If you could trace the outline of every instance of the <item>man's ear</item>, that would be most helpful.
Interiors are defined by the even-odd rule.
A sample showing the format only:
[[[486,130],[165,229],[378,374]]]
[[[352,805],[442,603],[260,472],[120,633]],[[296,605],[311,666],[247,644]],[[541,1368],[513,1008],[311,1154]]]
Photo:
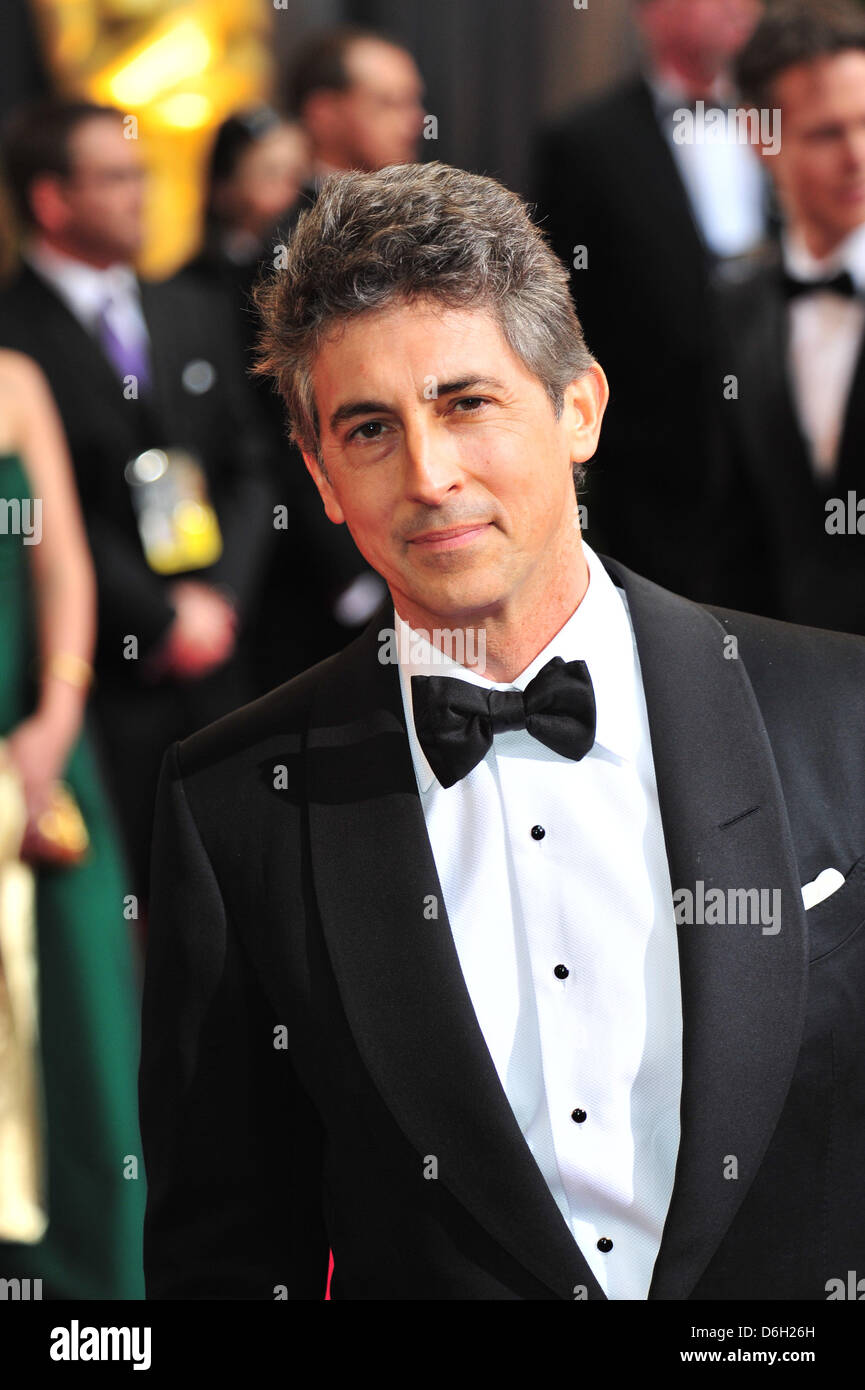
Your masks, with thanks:
[[[315,484],[322,499],[327,518],[335,524],[341,524],[345,522],[345,516],[337,500],[331,484],[323,471],[316,455],[301,448],[301,453],[306,467]]]
[[[33,214],[40,227],[52,232],[58,231],[65,227],[68,216],[68,208],[62,182],[56,175],[44,174],[31,180],[28,192],[29,199]]]
[[[310,134],[315,144],[330,143],[334,131],[341,123],[342,103],[340,99],[343,93],[323,88],[313,92],[306,98],[300,118],[303,122],[304,127]]]
[[[593,363],[581,377],[571,382],[565,390],[564,414],[570,448],[570,460],[574,463],[586,462],[596,451],[603,416],[609,397],[609,388],[605,374],[598,363]]]

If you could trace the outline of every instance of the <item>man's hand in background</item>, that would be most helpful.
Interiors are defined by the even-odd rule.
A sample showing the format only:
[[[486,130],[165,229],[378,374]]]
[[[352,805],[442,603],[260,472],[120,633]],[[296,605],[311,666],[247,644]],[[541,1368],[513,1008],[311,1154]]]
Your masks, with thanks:
[[[170,597],[176,614],[153,664],[154,672],[184,679],[192,679],[203,676],[226,661],[236,648],[237,616],[234,606],[222,593],[204,583],[182,579],[170,587]]]

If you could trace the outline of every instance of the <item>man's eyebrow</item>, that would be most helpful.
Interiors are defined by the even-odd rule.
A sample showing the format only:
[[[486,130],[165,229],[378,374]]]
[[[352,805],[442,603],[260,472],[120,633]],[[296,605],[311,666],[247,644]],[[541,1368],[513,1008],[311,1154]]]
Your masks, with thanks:
[[[366,399],[346,402],[338,407],[330,417],[329,424],[331,431],[335,431],[339,425],[362,415],[383,414],[392,413],[393,407],[381,401]],[[466,376],[443,383],[436,383],[436,396],[445,396],[466,390],[490,388],[502,390],[506,388],[502,382],[494,378],[481,376]]]
[[[442,396],[477,388],[492,388],[502,390],[506,389],[501,381],[490,377],[478,376],[468,376],[443,383],[437,383],[437,394]]]
[[[382,402],[373,400],[358,400],[344,403],[332,414],[329,421],[330,428],[333,432],[342,423],[360,415],[373,414],[383,414],[390,413],[391,407]]]

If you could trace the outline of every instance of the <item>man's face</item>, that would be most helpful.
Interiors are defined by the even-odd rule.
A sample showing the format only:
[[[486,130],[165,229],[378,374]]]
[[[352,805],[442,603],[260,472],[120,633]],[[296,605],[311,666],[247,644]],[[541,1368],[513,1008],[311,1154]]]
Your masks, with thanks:
[[[335,114],[344,146],[346,166],[372,172],[393,165],[416,161],[424,114],[421,102],[423,87],[417,68],[409,54],[388,44],[371,40],[360,40],[350,47],[345,63],[351,80],[350,88],[335,96]]]
[[[399,304],[352,319],[326,338],[313,364],[313,382],[326,478],[312,456],[304,455],[333,522],[345,521],[361,553],[387,581],[398,610],[408,620],[473,620],[514,611],[533,592],[544,602],[565,580],[566,561],[579,541],[571,461],[585,461],[595,450],[607,391],[602,371],[598,367],[567,389],[565,407],[559,420],[543,385],[512,352],[493,317],[485,310],[451,310],[423,301]]]
[[[643,0],[636,7],[636,17],[650,43],[663,57],[678,58],[689,66],[694,65],[716,70],[725,67],[744,44],[757,22],[762,8],[760,0]]]
[[[776,180],[780,198],[790,218],[811,228],[816,243],[826,252],[865,221],[865,52],[852,50],[787,69],[773,84],[773,104],[781,109],[781,146],[779,154],[766,158],[766,166]]]
[[[309,169],[309,153],[307,137],[298,126],[279,125],[257,140],[245,151],[234,174],[217,192],[216,205],[231,224],[259,235],[268,232],[275,222],[295,204]]]
[[[84,120],[70,138],[71,175],[65,180],[42,179],[42,188],[35,193],[42,222],[46,229],[60,236],[66,245],[89,258],[106,262],[131,260],[140,249],[143,238],[143,170],[136,141],[124,137],[124,128],[119,118],[99,116]]]

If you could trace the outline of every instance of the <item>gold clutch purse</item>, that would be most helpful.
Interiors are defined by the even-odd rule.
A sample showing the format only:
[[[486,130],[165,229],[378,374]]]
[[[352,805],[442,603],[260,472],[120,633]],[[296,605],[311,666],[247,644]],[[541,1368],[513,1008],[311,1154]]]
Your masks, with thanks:
[[[49,803],[36,819],[28,824],[21,847],[20,856],[23,862],[70,866],[80,863],[86,856],[90,843],[90,837],[78,804],[69,786],[59,779],[53,785]]]

